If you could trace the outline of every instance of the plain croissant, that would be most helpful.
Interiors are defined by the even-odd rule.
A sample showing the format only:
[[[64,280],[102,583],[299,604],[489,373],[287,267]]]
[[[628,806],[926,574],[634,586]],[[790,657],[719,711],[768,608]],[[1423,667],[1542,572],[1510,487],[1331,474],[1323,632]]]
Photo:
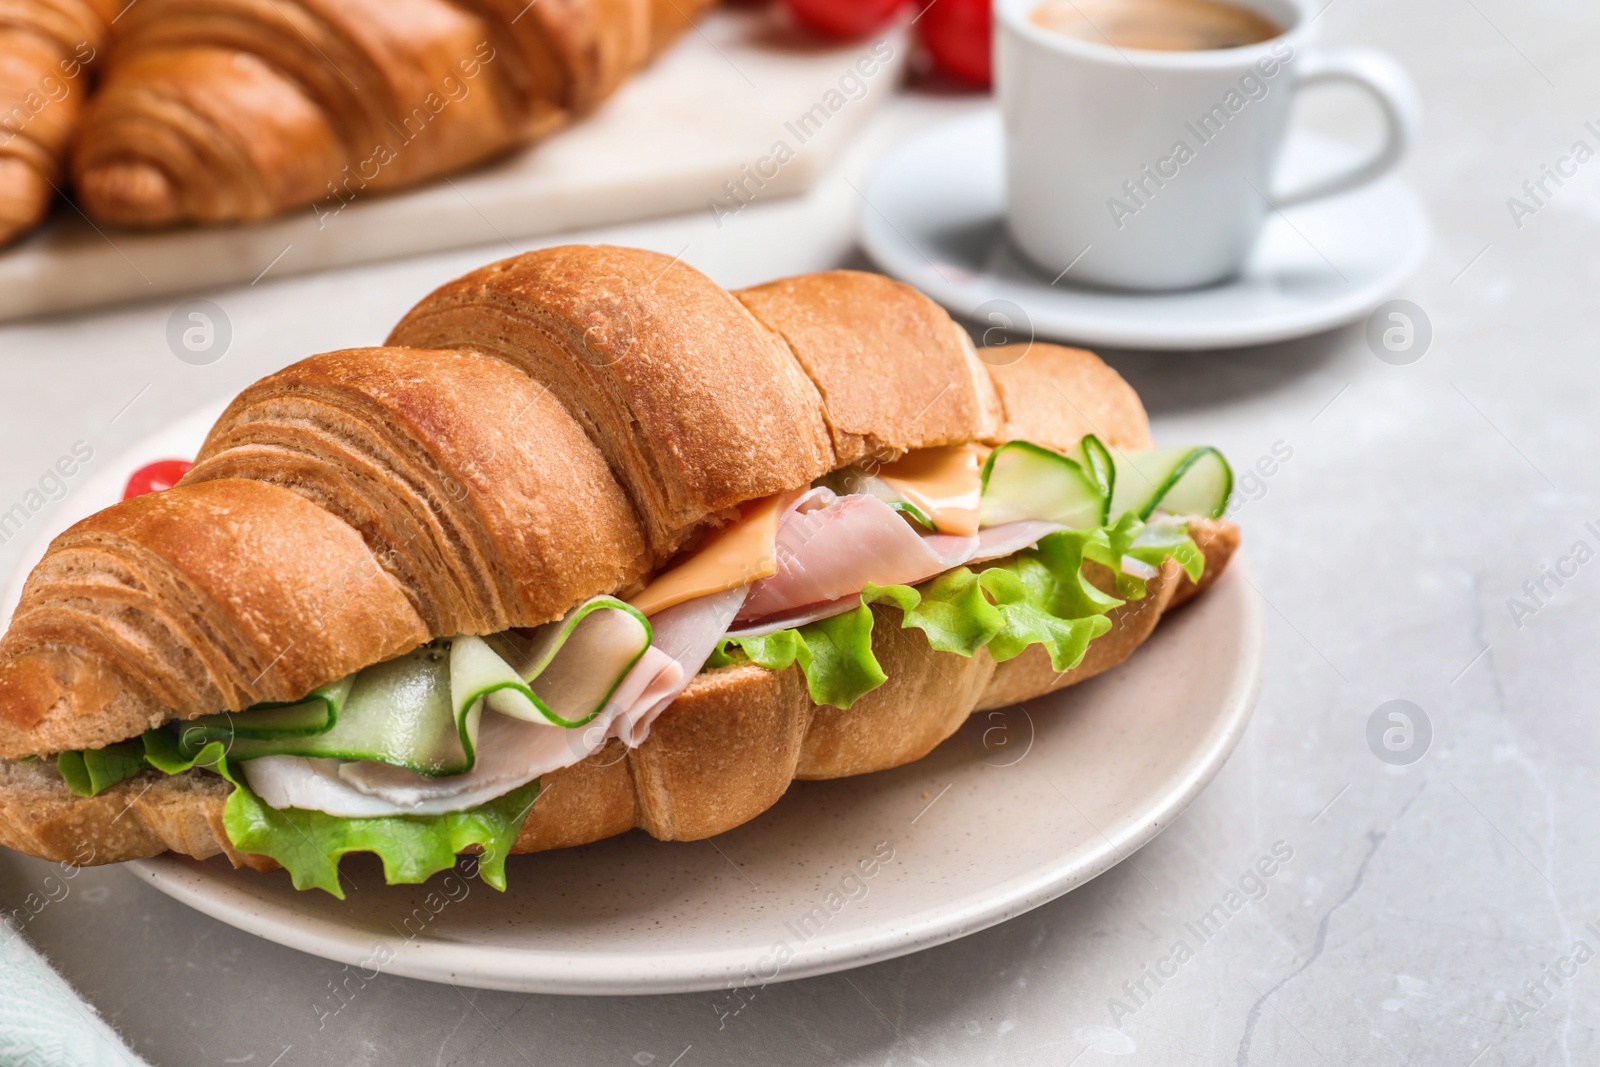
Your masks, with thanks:
[[[85,212],[116,224],[155,226],[187,221],[218,222],[254,219],[324,200],[335,207],[362,195],[403,187],[478,163],[552,131],[593,109],[714,0],[269,0],[141,0],[118,22],[116,50],[103,85],[88,108],[72,163],[73,181]]]
[[[112,0],[0,0],[0,245],[7,243],[42,220],[62,182],[65,157],[87,97],[90,69],[105,50],[108,27],[117,10]]]
[[[100,511],[60,536],[29,580],[0,652],[0,755],[15,757],[114,742],[170,719],[288,699],[434,637],[542,624],[593,595],[626,590],[742,502],[793,488],[858,459],[959,441],[1021,438],[1064,450],[1092,431],[1116,449],[1149,447],[1147,420],[1134,390],[1091,353],[1038,344],[1021,361],[991,366],[937,304],[880,275],[843,271],[805,275],[730,294],[688,266],[655,253],[608,247],[563,247],[504,260],[438,289],[405,317],[385,346],[317,355],[256,383],[228,407],[181,485]],[[797,667],[775,673],[750,664],[703,672],[656,721],[648,742],[631,750],[614,741],[592,759],[550,775],[516,846],[518,851],[573,845],[640,826],[660,838],[702,838],[747,821],[776,801],[793,778],[856,774],[915,760],[954,731],[971,711],[1038,696],[1116,665],[1146,638],[1167,607],[1197,591],[1170,560],[1143,599],[1114,610],[1112,627],[1075,670],[1057,674],[1040,646],[998,666],[985,650],[969,658],[931,650],[921,632],[882,622],[873,647],[890,680],[845,711],[813,705]],[[63,858],[87,835],[101,863],[173,849],[261,864],[232,850],[219,821],[227,784],[197,772],[118,785],[94,798],[71,797],[47,763],[0,762],[0,840],[35,854]],[[1208,558],[1203,584],[1216,579],[1238,540],[1231,523],[1197,521],[1190,529]]]

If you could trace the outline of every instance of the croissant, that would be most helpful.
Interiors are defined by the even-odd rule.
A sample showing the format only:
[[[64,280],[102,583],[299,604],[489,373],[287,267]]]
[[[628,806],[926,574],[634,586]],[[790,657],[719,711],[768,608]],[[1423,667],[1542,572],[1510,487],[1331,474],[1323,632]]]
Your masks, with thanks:
[[[119,20],[116,51],[101,88],[87,109],[71,165],[79,203],[95,219],[133,226],[250,220],[317,202],[320,215],[363,195],[412,185],[490,159],[589,112],[715,0],[358,0],[142,0]]]
[[[504,260],[444,286],[416,305],[382,346],[329,353],[298,362],[244,390],[214,425],[191,471],[176,488],[123,502],[79,523],[58,538],[29,579],[0,651],[0,767],[0,843],[37,855],[71,860],[89,840],[97,863],[175,851],[264,869],[272,860],[234,847],[222,823],[228,782],[197,770],[167,777],[148,772],[91,797],[72,796],[50,763],[18,757],[103,745],[171,720],[300,699],[316,687],[440,637],[539,626],[598,594],[627,592],[733,517],[746,502],[793,490],[859,460],[968,441],[1027,440],[1065,452],[1091,432],[1114,450],[1149,448],[1146,414],[1128,383],[1090,353],[1037,343],[1022,361],[982,359],[963,330],[926,296],[880,276],[843,270],[795,277],[730,294],[687,265],[654,253],[611,247],[560,247]],[[566,847],[640,827],[661,839],[703,839],[749,820],[778,800],[792,779],[853,775],[914,761],[955,731],[969,713],[1048,693],[1116,666],[1150,634],[1164,612],[1216,579],[1239,541],[1230,522],[1196,519],[1188,526],[1207,563],[1198,584],[1168,559],[1073,669],[1058,671],[1038,644],[1011,659],[943,652],[880,605],[871,647],[889,680],[845,709],[814,703],[800,669],[737,663],[698,673],[634,747],[614,738],[590,758],[546,775],[512,851]]]
[[[89,72],[105,49],[109,24],[117,12],[111,0],[0,0],[0,246],[9,242],[42,220],[61,181],[67,150],[88,95]]]

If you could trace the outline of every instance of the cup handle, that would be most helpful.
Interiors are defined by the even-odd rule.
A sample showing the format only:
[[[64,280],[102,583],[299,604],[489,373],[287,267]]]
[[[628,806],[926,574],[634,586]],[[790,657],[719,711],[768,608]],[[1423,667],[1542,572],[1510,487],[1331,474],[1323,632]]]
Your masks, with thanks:
[[[1421,103],[1414,83],[1403,67],[1388,54],[1370,48],[1351,48],[1309,56],[1301,61],[1295,92],[1318,84],[1336,82],[1355,85],[1366,90],[1380,106],[1387,126],[1385,142],[1371,159],[1332,174],[1317,178],[1297,188],[1276,193],[1273,205],[1286,208],[1355,188],[1382,176],[1401,160],[1414,138],[1420,122]]]

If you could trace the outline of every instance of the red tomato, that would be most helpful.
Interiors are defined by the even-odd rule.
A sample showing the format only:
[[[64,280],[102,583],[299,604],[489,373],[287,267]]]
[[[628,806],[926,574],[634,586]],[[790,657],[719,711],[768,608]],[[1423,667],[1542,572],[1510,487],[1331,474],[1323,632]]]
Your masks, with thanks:
[[[190,461],[179,459],[167,459],[148,464],[135,471],[130,477],[125,488],[123,496],[124,500],[154,492],[162,491],[171,488],[192,466]]]
[[[907,0],[784,0],[786,6],[800,22],[818,32],[831,37],[847,39],[862,37],[886,25]]]
[[[939,70],[952,77],[976,86],[989,87],[992,79],[992,21],[990,0],[934,0],[917,21],[920,37]]]

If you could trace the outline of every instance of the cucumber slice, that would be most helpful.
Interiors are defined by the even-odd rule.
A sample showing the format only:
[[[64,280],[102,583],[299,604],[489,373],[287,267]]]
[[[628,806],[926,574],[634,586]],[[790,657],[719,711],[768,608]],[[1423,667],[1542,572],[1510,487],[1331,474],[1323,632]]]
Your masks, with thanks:
[[[988,527],[1028,519],[1055,520],[1076,529],[1105,525],[1129,511],[1143,521],[1160,509],[1174,515],[1220,517],[1232,488],[1232,471],[1220,452],[1210,447],[1163,448],[1113,454],[1095,435],[1086,435],[1071,458],[1024,441],[1012,441],[993,451],[983,470],[982,526]]]
[[[901,500],[889,503],[892,510],[899,512],[909,520],[922,527],[929,532],[936,532],[936,524],[920,508],[908,501]]]
[[[1143,521],[1159,509],[1176,515],[1220,517],[1232,488],[1232,471],[1221,453],[1210,447],[1173,447],[1119,453],[1116,458],[1112,498],[1108,519],[1131,511]]]
[[[320,733],[332,727],[338,709],[346,700],[356,676],[352,675],[313,691],[304,701],[286,704],[261,704],[249,709],[248,715],[223,713],[198,717],[183,724],[182,731],[186,738],[193,737],[196,750],[209,740],[230,741],[237,738],[273,738]]]
[[[982,472],[983,488],[981,526],[988,527],[1030,519],[1054,521],[1076,529],[1099,527],[1105,521],[1107,493],[1096,477],[1071,458],[1025,441],[1012,441],[997,448],[989,455]]]
[[[182,749],[192,755],[211,741],[222,741],[235,761],[278,755],[379,761],[435,777],[464,773],[474,766],[479,722],[485,704],[501,713],[530,721],[572,728],[586,724],[598,714],[651,643],[651,625],[636,609],[613,597],[595,597],[554,622],[525,633],[512,631],[486,639],[470,635],[437,641],[320,689],[304,701],[203,717],[178,726]]]
[[[470,769],[475,759],[474,745],[479,707],[453,707],[451,641],[435,641],[399,658],[358,671],[344,701],[332,707],[332,721],[322,733],[291,733],[275,738],[237,736],[227,751],[230,758],[239,762],[271,754],[379,761],[433,776],[458,774]],[[249,718],[251,711],[239,714],[239,719]]]
[[[487,667],[472,672],[478,689],[462,698],[488,697],[489,706],[499,713],[532,722],[548,722],[570,728],[582,727],[599,714],[617,687],[652,643],[653,631],[645,616],[627,603],[612,597],[594,597],[561,620],[540,628],[526,638],[514,630],[494,637],[490,642],[475,638],[457,639],[458,644],[478,645],[504,665],[505,671],[492,675]]]
[[[1092,477],[1106,499],[1106,509],[1109,513],[1115,480],[1115,463],[1109,450],[1094,434],[1084,436],[1079,445],[1079,462],[1086,472]],[[1102,517],[1102,524],[1109,520],[1109,514]]]

